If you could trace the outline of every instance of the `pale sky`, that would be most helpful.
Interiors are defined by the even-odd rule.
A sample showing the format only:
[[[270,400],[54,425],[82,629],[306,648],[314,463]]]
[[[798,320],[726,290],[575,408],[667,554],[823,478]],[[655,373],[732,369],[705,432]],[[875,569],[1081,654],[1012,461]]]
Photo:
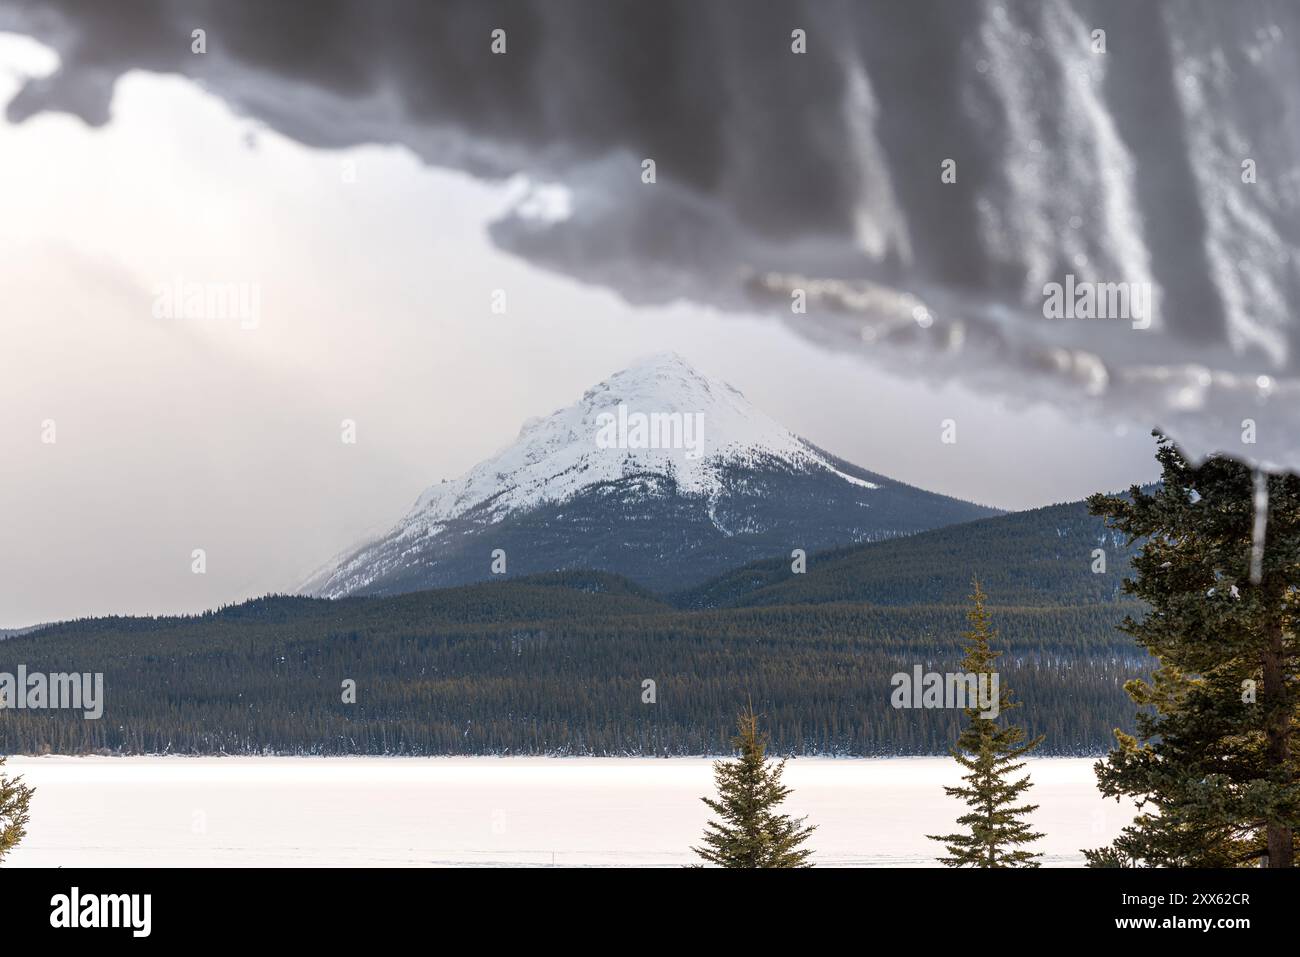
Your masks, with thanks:
[[[646,353],[675,349],[704,373],[728,381],[788,428],[862,467],[935,491],[1010,509],[1043,505],[1154,478],[1153,443],[1145,431],[1072,418],[1045,406],[1011,406],[961,387],[900,379],[862,360],[829,354],[772,320],[718,313],[691,304],[636,309],[607,292],[537,269],[492,247],[484,228],[519,195],[522,183],[487,183],[421,165],[406,149],[381,145],[331,153],[308,150],[241,117],[185,79],[131,72],[118,85],[111,124],[96,130],[67,115],[41,114],[18,126],[0,126],[0,628],[95,614],[190,612],[296,585],[333,555],[396,522],[427,485],[462,472],[514,439],[523,420],[569,404],[591,385]],[[155,318],[155,289],[176,280],[254,284],[261,290],[260,323],[252,330],[232,321]],[[0,103],[7,102],[24,76],[53,70],[54,56],[30,40],[0,33]],[[959,421],[957,445],[939,443],[941,420]],[[491,314],[492,290],[507,291],[507,315]],[[357,423],[356,445],[339,441],[344,418]],[[191,552],[207,553],[207,574],[191,574]]]

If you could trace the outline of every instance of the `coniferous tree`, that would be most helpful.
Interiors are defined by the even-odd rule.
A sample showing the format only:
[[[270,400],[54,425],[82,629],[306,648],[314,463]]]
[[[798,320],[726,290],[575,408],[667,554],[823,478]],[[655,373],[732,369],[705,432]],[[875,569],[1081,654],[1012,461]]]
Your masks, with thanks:
[[[0,861],[21,842],[26,833],[26,826],[29,820],[29,806],[34,790],[23,783],[21,775],[11,779],[0,771]],[[0,756],[0,768],[4,765],[6,759]]]
[[[1042,837],[1022,817],[1035,811],[1037,805],[1015,803],[1031,785],[1028,775],[1015,780],[1011,777],[1025,765],[1020,759],[1042,742],[1043,736],[1027,741],[1024,730],[1017,725],[997,723],[1002,714],[1018,706],[999,680],[997,717],[986,717],[978,702],[964,710],[969,721],[950,754],[970,773],[963,775],[964,786],[944,787],[947,795],[961,798],[971,810],[956,820],[966,831],[929,837],[944,843],[949,856],[938,858],[946,866],[993,868],[1038,867],[1038,854],[1021,847]],[[967,616],[970,629],[963,634],[966,651],[961,666],[965,672],[989,681],[1001,652],[991,649],[996,632],[991,626],[982,585],[976,579],[971,598],[973,605]]]
[[[1300,827],[1300,758],[1292,741],[1300,713],[1300,651],[1296,646],[1300,613],[1300,479],[1293,475],[1267,476],[1227,457],[1215,456],[1193,467],[1166,438],[1157,434],[1162,483],[1149,495],[1136,487],[1122,497],[1093,496],[1090,507],[1133,541],[1146,540],[1133,562],[1136,578],[1124,581],[1125,590],[1145,600],[1151,609],[1140,622],[1127,618],[1122,627],[1159,661],[1151,681],[1131,680],[1125,687],[1133,701],[1145,710],[1137,716],[1137,736],[1116,732],[1117,746],[1096,768],[1103,795],[1134,797],[1143,811],[1110,847],[1086,853],[1092,866],[1107,866],[1117,858],[1139,866],[1245,866],[1266,860],[1269,867],[1293,867],[1296,829]]]
[[[692,847],[694,852],[708,862],[727,868],[806,868],[812,851],[801,847],[815,828],[802,826],[805,818],[794,819],[775,810],[792,790],[781,783],[785,759],[769,765],[766,758],[767,735],[759,732],[757,717],[750,706],[738,718],[738,735],[732,740],[740,753],[735,762],[721,761],[714,763],[714,775],[719,799],[701,798],[721,818],[721,822],[709,821],[703,841],[706,847]]]

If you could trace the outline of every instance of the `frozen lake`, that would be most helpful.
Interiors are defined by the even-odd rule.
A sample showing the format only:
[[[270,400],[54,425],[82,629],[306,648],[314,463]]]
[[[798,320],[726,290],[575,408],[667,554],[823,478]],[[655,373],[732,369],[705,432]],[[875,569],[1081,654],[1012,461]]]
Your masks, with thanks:
[[[5,767],[37,788],[27,840],[5,862],[12,866],[679,866],[696,860],[688,848],[699,840],[709,812],[698,798],[712,792],[711,761],[704,759],[446,758],[238,758],[14,756]],[[944,795],[941,785],[958,783],[956,762],[941,758],[830,759],[800,758],[788,762],[785,781],[795,789],[785,808],[819,826],[811,841],[817,864],[849,866],[933,865],[938,846],[923,835],[950,831],[962,805]],[[1101,799],[1095,788],[1091,759],[1031,759],[1036,828],[1047,835],[1035,849],[1045,852],[1044,866],[1080,865],[1080,848],[1105,844],[1132,818],[1132,807]]]

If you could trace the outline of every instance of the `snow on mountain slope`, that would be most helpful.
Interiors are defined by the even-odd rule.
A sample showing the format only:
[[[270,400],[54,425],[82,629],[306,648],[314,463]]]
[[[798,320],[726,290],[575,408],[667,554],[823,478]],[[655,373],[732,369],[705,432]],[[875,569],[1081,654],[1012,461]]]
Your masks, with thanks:
[[[524,424],[515,443],[453,482],[435,484],[420,497],[405,524],[422,532],[441,520],[491,500],[492,514],[500,516],[551,501],[562,501],[582,487],[640,472],[670,473],[683,493],[710,496],[721,490],[717,471],[722,464],[749,464],[761,458],[779,460],[796,469],[823,468],[835,471],[825,457],[753,406],[734,387],[704,378],[675,353],[661,353],[635,364],[587,391],[577,404]],[[700,415],[702,449],[686,448],[601,448],[598,443],[601,413],[617,416],[617,406],[625,405],[631,413]],[[845,480],[870,488],[870,483],[844,475]]]
[[[598,533],[616,533],[620,518],[602,511],[612,495],[627,512],[659,498],[694,504],[686,520],[690,525],[705,517],[718,537],[760,534],[781,523],[765,518],[760,492],[771,476],[818,478],[818,498],[842,499],[841,506],[866,507],[861,499],[881,492],[877,477],[834,460],[755,408],[734,387],[703,376],[675,353],[661,353],[638,362],[588,390],[576,404],[525,423],[514,443],[457,479],[434,484],[421,495],[408,515],[381,540],[356,552],[307,583],[306,591],[332,597],[374,589],[396,575],[404,580],[400,590],[465,579],[463,570],[445,578],[448,558],[469,536],[564,503],[581,503],[583,516],[548,515],[545,532],[550,541],[567,522],[575,530],[564,546],[580,555],[585,550],[579,537],[593,535],[592,496],[601,496]],[[865,533],[857,519],[845,525],[843,542],[861,540]],[[487,577],[489,549],[480,551],[476,577]],[[667,526],[683,523],[683,516],[662,519]],[[670,540],[679,529],[665,526],[662,536]],[[693,545],[703,544],[697,529],[688,537]],[[555,566],[574,567],[578,554]]]

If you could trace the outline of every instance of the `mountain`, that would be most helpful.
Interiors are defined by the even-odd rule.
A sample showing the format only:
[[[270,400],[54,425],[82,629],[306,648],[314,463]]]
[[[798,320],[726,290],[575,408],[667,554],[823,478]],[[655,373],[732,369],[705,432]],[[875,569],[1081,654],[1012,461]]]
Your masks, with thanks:
[[[797,436],[754,407],[733,387],[701,375],[678,355],[666,352],[641,361],[588,390],[576,404],[525,423],[514,443],[459,478],[430,486],[393,530],[317,574],[302,589],[313,595],[388,594],[469,583],[502,574],[508,577],[581,567],[616,573],[657,591],[684,589],[743,564],[801,548],[808,553],[833,546],[888,539],[999,514],[996,510],[920,490],[842,461]],[[504,573],[493,558],[499,548],[504,554]]]
[[[854,602],[882,606],[956,605],[965,603],[976,575],[997,605],[1028,607],[1091,605],[1122,601],[1121,580],[1131,574],[1130,561],[1135,551],[1121,534],[1109,529],[1080,501],[1013,513],[921,533],[906,538],[835,549],[808,556],[805,574],[792,574],[790,562],[779,558],[752,563],[671,596],[678,607],[698,609]],[[1094,549],[1105,550],[1105,569],[1095,563]]]

